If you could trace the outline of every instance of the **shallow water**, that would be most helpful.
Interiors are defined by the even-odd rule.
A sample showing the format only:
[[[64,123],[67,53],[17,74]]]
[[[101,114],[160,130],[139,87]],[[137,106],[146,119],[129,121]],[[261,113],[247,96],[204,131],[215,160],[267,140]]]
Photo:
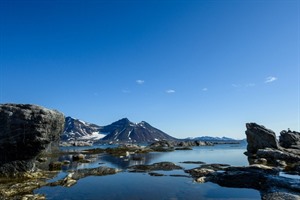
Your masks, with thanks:
[[[102,199],[130,199],[134,200],[143,199],[147,200],[154,199],[168,199],[172,200],[187,199],[260,199],[260,195],[258,191],[251,189],[241,189],[221,187],[212,183],[206,183],[202,184],[194,182],[192,178],[186,177],[176,177],[168,176],[173,174],[180,175],[186,175],[183,170],[163,171],[158,172],[167,175],[159,177],[150,176],[146,173],[131,173],[124,170],[129,166],[136,164],[150,164],[163,161],[168,161],[173,162],[187,169],[193,168],[199,166],[198,164],[183,164],[182,161],[202,161],[208,163],[217,163],[228,164],[238,166],[243,166],[248,165],[247,157],[243,153],[246,147],[243,145],[218,145],[216,146],[194,147],[193,150],[168,152],[155,152],[147,154],[138,161],[134,161],[127,158],[117,158],[105,154],[101,154],[95,158],[93,163],[79,165],[70,167],[73,168],[98,167],[101,165],[122,169],[125,171],[117,174],[98,177],[87,177],[78,181],[77,184],[69,188],[59,186],[55,187],[44,187],[34,191],[38,193],[46,194],[47,198],[52,200],[71,199],[76,200],[87,199],[91,200]],[[65,176],[67,172],[61,172],[57,178],[61,178]]]

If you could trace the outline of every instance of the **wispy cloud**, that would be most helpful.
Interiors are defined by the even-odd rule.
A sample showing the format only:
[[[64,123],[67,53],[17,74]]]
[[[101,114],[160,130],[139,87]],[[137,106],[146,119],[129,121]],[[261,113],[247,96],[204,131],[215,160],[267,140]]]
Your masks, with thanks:
[[[247,86],[245,87],[253,87],[257,84],[253,83],[249,83],[245,85]]]
[[[123,89],[122,92],[122,93],[126,93],[126,94],[131,92],[131,91],[127,89]]]
[[[167,90],[166,89],[166,93],[170,94],[175,93],[175,90],[171,89]]]
[[[204,92],[208,91],[208,88],[203,88],[202,91]]]
[[[272,76],[270,76],[265,79],[265,83],[270,83],[275,81],[279,78]]]
[[[145,83],[145,81],[143,80],[136,80],[136,83],[141,85]]]
[[[231,84],[232,87],[237,88],[241,87],[241,85],[237,84]]]

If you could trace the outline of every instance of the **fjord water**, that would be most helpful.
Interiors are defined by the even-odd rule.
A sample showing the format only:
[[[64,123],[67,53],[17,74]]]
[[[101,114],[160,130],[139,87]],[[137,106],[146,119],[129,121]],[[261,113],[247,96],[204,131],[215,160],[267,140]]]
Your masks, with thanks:
[[[132,160],[125,158],[118,158],[105,154],[101,154],[95,158],[92,163],[72,166],[68,169],[97,167],[101,165],[116,168],[124,170],[124,171],[114,175],[100,176],[93,176],[84,178],[78,181],[77,184],[69,188],[59,186],[55,187],[45,187],[35,190],[35,193],[45,194],[48,200],[65,200],[69,199],[76,200],[86,199],[90,200],[107,199],[129,199],[136,200],[143,199],[147,200],[154,199],[168,199],[172,200],[187,199],[260,199],[260,195],[258,191],[251,189],[225,188],[212,183],[195,183],[191,177],[176,177],[168,175],[186,175],[183,170],[163,171],[158,172],[167,176],[151,176],[146,173],[132,173],[125,171],[128,166],[139,164],[150,164],[158,162],[167,161],[172,162],[185,168],[190,169],[200,165],[194,164],[186,164],[180,163],[186,161],[202,161],[208,164],[215,163],[228,164],[236,166],[244,166],[248,165],[247,157],[243,154],[246,148],[245,144],[234,145],[230,144],[224,145],[196,147],[191,150],[185,150],[169,152],[155,152],[147,154],[137,160]],[[63,178],[68,172],[62,171],[57,178]]]

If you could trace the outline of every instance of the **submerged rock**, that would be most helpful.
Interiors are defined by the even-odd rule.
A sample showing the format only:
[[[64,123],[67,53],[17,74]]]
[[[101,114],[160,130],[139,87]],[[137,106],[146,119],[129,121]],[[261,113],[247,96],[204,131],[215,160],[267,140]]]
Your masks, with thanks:
[[[1,177],[0,180],[0,199],[3,200],[11,200],[16,199],[14,200],[25,199],[31,200],[36,199],[45,199],[43,195],[36,194],[32,194],[34,190],[41,187],[46,185],[45,179],[50,179],[57,175],[57,173],[40,171],[41,172],[26,172],[24,173],[22,178],[11,178]]]
[[[64,128],[65,119],[63,114],[57,111],[44,108],[39,106],[27,104],[1,104],[0,109],[0,176],[16,175],[16,173],[28,171],[34,169],[34,161],[39,154],[43,151],[48,150],[48,149],[52,142],[57,142]]]
[[[115,174],[121,171],[121,170],[113,168],[106,167],[104,166],[100,166],[102,167],[94,168],[79,169],[69,173],[64,179],[56,181],[56,182],[49,183],[49,186],[56,186],[60,185],[62,186],[69,187],[77,183],[77,180],[81,179],[88,176],[99,176],[110,175]]]
[[[178,169],[183,169],[183,168],[170,162],[158,162],[160,163],[155,163],[151,165],[135,165],[128,168],[130,171],[131,172],[146,172],[160,170],[164,170],[166,171]]]
[[[206,176],[209,174],[210,174],[219,170],[223,170],[228,167],[230,167],[230,165],[224,164],[204,164],[204,163],[199,167],[197,167],[192,169],[184,170],[185,172],[189,174],[193,177],[197,179],[198,178]]]
[[[199,161],[183,161],[185,162],[181,162],[179,163],[190,164],[207,164],[205,162]]]

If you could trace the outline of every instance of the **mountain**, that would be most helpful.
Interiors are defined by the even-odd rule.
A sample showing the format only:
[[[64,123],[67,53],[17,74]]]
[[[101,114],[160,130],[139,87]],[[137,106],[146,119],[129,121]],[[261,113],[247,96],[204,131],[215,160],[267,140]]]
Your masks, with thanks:
[[[66,117],[65,120],[65,128],[63,134],[61,135],[61,139],[62,141],[79,140],[98,140],[102,138],[107,135],[100,132],[100,131],[102,127],[95,124],[88,123],[84,121],[70,117]]]
[[[206,136],[202,136],[200,137],[192,138],[188,138],[186,139],[193,140],[208,141],[236,141],[236,139],[225,137],[216,137]]]
[[[150,142],[162,140],[176,140],[178,139],[172,137],[165,133],[160,130],[153,127],[151,125],[144,121],[137,123],[130,122],[127,118],[124,118],[111,124],[107,126],[102,127],[101,129],[101,133],[106,135],[102,140],[110,141],[143,142]]]

